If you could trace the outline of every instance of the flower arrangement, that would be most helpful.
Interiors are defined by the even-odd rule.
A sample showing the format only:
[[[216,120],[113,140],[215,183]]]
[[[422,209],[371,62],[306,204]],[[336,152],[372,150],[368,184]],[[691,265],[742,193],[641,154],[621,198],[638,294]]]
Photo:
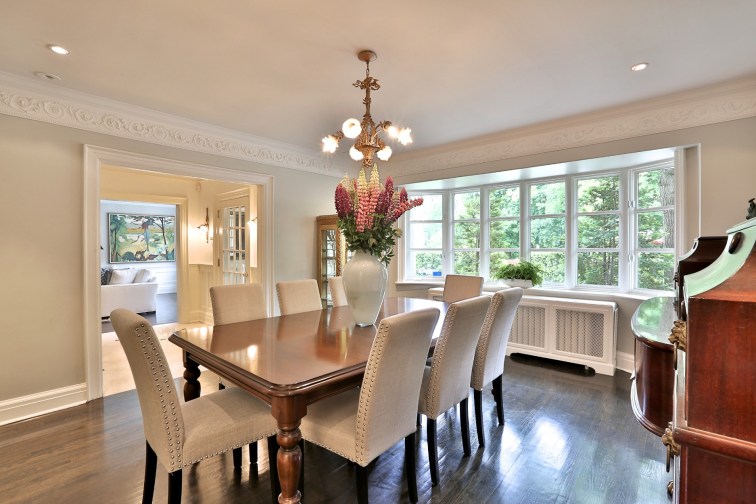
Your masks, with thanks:
[[[365,170],[361,167],[357,180],[345,176],[337,186],[335,193],[335,205],[338,217],[338,227],[344,236],[348,250],[369,252],[387,266],[393,256],[397,238],[401,237],[401,230],[394,226],[398,218],[407,211],[424,203],[422,198],[409,199],[405,188],[396,192],[391,176],[386,178],[385,184],[381,184],[377,165],[373,164],[369,182],[366,177]]]

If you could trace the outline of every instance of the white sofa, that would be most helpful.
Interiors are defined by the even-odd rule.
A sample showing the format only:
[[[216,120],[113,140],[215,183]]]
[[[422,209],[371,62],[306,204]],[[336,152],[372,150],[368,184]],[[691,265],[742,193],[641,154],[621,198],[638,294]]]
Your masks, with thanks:
[[[117,308],[125,308],[137,313],[155,312],[158,287],[158,283],[149,270],[136,268],[112,269],[107,284],[101,286],[101,297],[100,304],[101,318],[109,317],[111,312]]]

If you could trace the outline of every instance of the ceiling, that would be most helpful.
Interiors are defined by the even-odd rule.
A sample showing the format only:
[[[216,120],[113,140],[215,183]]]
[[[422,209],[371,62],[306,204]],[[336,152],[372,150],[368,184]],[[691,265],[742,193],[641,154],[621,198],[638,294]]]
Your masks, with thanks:
[[[382,85],[373,95],[372,115],[376,121],[387,119],[412,128],[414,145],[394,147],[395,156],[472,139],[756,74],[756,3],[752,0],[637,0],[633,2],[614,0],[545,1],[483,0],[464,2],[429,0],[368,2],[364,0],[314,2],[235,0],[217,2],[166,0],[28,0],[4,2],[0,23],[0,71],[32,79],[36,71],[60,76],[49,84],[231,129],[318,155],[320,138],[339,129],[344,119],[364,114],[363,93],[351,84],[365,75],[365,66],[356,57],[357,50],[369,48],[379,55],[370,70]],[[47,44],[61,44],[72,52],[65,57],[48,51]],[[631,65],[642,61],[651,64],[644,72],[630,72]]]

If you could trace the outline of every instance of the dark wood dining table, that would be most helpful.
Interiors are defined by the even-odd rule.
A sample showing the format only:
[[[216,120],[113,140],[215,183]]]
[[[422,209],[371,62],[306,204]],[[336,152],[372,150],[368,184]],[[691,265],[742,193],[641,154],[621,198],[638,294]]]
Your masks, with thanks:
[[[269,404],[278,426],[277,439],[279,446],[277,464],[281,490],[278,503],[299,503],[301,498],[298,488],[301,460],[299,427],[309,404],[357,386],[362,382],[372,342],[381,319],[394,315],[430,307],[439,308],[440,313],[433,340],[440,334],[448,303],[423,299],[397,297],[385,299],[375,326],[359,327],[355,325],[350,309],[346,306],[216,326],[209,328],[181,329],[169,337],[169,341],[184,349],[184,397],[186,401],[199,397],[201,390],[199,365],[203,366]]]

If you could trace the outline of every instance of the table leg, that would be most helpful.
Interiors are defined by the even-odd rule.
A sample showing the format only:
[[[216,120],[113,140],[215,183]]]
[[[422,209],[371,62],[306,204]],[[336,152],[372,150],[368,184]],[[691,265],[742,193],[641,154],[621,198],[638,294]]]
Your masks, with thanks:
[[[281,489],[281,493],[278,498],[279,504],[297,504],[301,502],[301,495],[298,489],[302,460],[302,455],[299,445],[302,438],[300,429],[301,419],[306,412],[306,404],[298,397],[273,397],[272,402],[272,413],[278,424],[277,441],[279,445],[277,457],[277,465]]]
[[[188,353],[184,350],[183,355],[183,361],[185,369],[183,375],[185,382],[183,391],[184,395],[184,400],[187,401],[200,397],[201,391],[201,386],[199,379],[201,372],[199,368],[199,364],[192,360]]]

